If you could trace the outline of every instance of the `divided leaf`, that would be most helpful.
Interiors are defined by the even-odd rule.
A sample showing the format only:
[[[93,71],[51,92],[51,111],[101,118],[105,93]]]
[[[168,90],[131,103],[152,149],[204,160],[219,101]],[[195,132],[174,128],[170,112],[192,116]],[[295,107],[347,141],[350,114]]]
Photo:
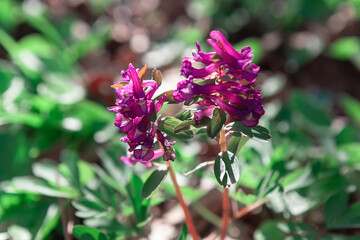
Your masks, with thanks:
[[[259,125],[252,127],[248,127],[244,126],[242,122],[232,122],[226,126],[230,131],[231,135],[235,137],[240,137],[244,135],[252,139],[260,141],[268,141],[271,137],[269,130],[264,127]]]
[[[232,184],[234,184],[239,180],[240,176],[239,163],[237,157],[232,152],[226,151],[228,152],[220,152],[217,157],[215,161],[214,168],[214,173],[217,180],[221,186],[225,188],[229,188]]]

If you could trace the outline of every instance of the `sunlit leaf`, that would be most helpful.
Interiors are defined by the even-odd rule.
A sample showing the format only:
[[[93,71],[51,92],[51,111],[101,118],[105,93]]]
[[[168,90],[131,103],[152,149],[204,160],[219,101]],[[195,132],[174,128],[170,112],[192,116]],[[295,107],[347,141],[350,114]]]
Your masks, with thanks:
[[[186,223],[185,225],[184,223],[181,231],[181,233],[178,240],[186,240],[188,231]]]
[[[344,37],[337,40],[333,43],[330,46],[329,51],[329,55],[334,58],[341,60],[347,60],[352,58],[355,54],[359,54],[360,52],[360,41],[358,37]]]
[[[96,229],[90,227],[84,226],[75,226],[73,229],[73,234],[77,239],[86,240],[109,240],[109,237],[107,236],[103,233]]]
[[[55,204],[51,204],[53,205],[50,205],[46,213],[46,215],[40,227],[37,232],[35,237],[34,240],[40,240],[44,239],[50,234],[53,229],[57,227],[60,217],[60,212],[59,207]]]
[[[16,240],[31,240],[32,238],[32,236],[28,229],[25,228],[18,225],[11,225],[8,229],[8,233],[11,237],[11,239]]]
[[[253,51],[254,57],[253,61],[255,62],[253,63],[258,63],[261,59],[263,55],[263,48],[261,40],[259,38],[251,37],[249,38],[243,39],[241,42],[237,43],[234,47],[236,50],[241,51],[242,48],[248,46],[250,46]]]

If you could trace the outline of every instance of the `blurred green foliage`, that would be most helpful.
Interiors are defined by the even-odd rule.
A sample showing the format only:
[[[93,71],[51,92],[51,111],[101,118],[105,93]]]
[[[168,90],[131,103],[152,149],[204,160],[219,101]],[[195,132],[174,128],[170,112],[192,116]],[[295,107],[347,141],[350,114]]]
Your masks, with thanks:
[[[106,18],[115,1],[92,0],[84,3],[92,18],[88,23],[88,33],[79,39],[72,31],[74,24],[86,18],[74,10],[66,16],[55,16],[51,9],[40,1],[0,0],[0,146],[0,239],[63,239],[61,223],[61,210],[68,211],[69,219],[76,225],[73,230],[74,237],[81,239],[128,239],[148,236],[152,217],[148,210],[175,196],[175,191],[169,182],[158,179],[161,188],[149,199],[143,199],[141,189],[150,173],[144,167],[131,168],[120,162],[119,158],[127,153],[125,146],[118,140],[121,136],[112,125],[114,115],[107,111],[101,100],[91,98],[84,79],[86,64],[83,59],[97,51],[106,51],[112,43],[113,22]],[[360,183],[360,101],[346,93],[336,94],[323,90],[309,91],[287,87],[289,74],[277,69],[266,69],[273,72],[260,87],[270,101],[265,104],[266,112],[262,124],[270,129],[272,140],[266,143],[249,140],[237,155],[241,177],[230,196],[243,206],[268,198],[263,211],[272,214],[260,215],[257,229],[254,234],[254,239],[359,239],[352,230],[360,227],[359,193]],[[194,42],[206,39],[208,28],[220,29],[229,35],[237,49],[250,44],[254,52],[254,61],[261,66],[269,51],[262,36],[270,32],[278,32],[287,38],[293,33],[301,32],[307,24],[326,24],[342,7],[350,6],[355,13],[353,21],[358,23],[360,15],[360,0],[276,1],[192,0],[186,5],[185,16],[198,24],[186,27],[170,24],[168,33],[159,45],[153,42],[150,51],[170,47],[170,57],[162,59],[164,65],[171,65],[188,46],[194,46]],[[280,49],[285,49],[281,62],[296,63],[297,68],[305,66],[321,55],[359,67],[360,45],[358,37],[350,34],[325,41],[318,37],[311,38],[306,45],[295,47],[287,42],[280,42]],[[179,172],[186,172],[200,164],[198,153],[192,149],[191,143],[181,141],[188,138],[188,132],[173,134],[177,141],[175,148],[177,157],[173,167]],[[182,187],[184,196],[194,204],[208,192],[192,184]],[[184,182],[192,183],[190,179],[211,179],[216,181],[205,164]],[[200,206],[197,212],[215,225],[219,220]],[[195,139],[202,144],[212,144],[205,136]],[[178,239],[186,239],[187,229],[184,225]],[[324,220],[320,223],[311,218],[318,213]],[[170,123],[175,125],[179,119],[168,117]],[[151,194],[159,185],[148,188]],[[285,91],[286,98],[278,95]]]

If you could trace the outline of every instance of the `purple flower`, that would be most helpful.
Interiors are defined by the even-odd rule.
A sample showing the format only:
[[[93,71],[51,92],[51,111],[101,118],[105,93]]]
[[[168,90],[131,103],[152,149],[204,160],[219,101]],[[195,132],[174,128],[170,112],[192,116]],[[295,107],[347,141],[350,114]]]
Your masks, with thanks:
[[[152,80],[143,80],[141,79],[146,70],[144,71],[136,70],[131,63],[129,65],[129,69],[121,73],[123,78],[121,82],[117,82],[112,86],[115,88],[117,99],[114,106],[107,109],[116,112],[116,115],[114,125],[118,127],[120,131],[127,134],[121,140],[129,145],[129,152],[131,152],[131,156],[122,158],[123,161],[128,164],[133,165],[138,161],[146,165],[150,161],[156,156],[155,152],[158,154],[159,151],[154,151],[153,148],[155,135],[159,132],[157,125],[157,120],[153,122],[150,119],[152,115],[156,115],[160,110],[164,102],[166,95],[158,100],[151,99],[158,88],[158,84]]]
[[[215,52],[207,53],[202,52],[199,43],[197,42],[197,51],[194,52],[192,57],[184,58],[183,65],[181,69],[182,75],[188,79],[179,82],[176,89],[173,93],[174,99],[179,102],[188,101],[197,96],[203,99],[197,103],[206,108],[200,110],[194,113],[194,120],[198,121],[200,119],[211,114],[211,109],[218,107],[222,109],[235,118],[241,121],[244,125],[249,127],[257,125],[260,118],[264,113],[261,101],[260,90],[255,90],[253,86],[256,79],[259,67],[252,63],[253,55],[250,47],[244,47],[240,52],[234,49],[219,31],[212,31],[209,36],[213,39],[208,39],[208,43],[214,48]],[[204,67],[199,69],[192,66],[193,61],[202,63]],[[205,84],[195,83],[193,79],[203,79]]]
[[[141,159],[140,160],[135,157],[133,153],[129,152],[127,157],[122,156],[121,159],[123,162],[129,165],[134,165],[138,162],[142,163],[143,164],[148,167],[151,167],[151,161],[152,161],[164,155],[162,149],[158,149],[153,152],[153,155],[149,160],[145,161]]]
[[[207,40],[210,45],[214,48],[215,52],[207,53],[202,52],[199,44],[197,41],[197,51],[193,52],[193,57],[184,58],[183,65],[181,69],[182,75],[187,78],[191,76],[194,78],[208,78],[215,75],[220,76],[228,75],[233,79],[239,79],[237,80],[246,79],[250,83],[254,82],[260,68],[252,63],[253,55],[250,47],[244,47],[240,52],[234,49],[222,34],[218,31],[213,31],[209,34],[212,39]],[[199,69],[192,67],[192,62],[202,62],[206,67]]]

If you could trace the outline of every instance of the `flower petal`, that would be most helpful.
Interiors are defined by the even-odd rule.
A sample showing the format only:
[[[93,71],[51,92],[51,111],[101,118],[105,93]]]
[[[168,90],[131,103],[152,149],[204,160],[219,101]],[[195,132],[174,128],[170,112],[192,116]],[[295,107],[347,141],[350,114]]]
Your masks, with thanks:
[[[129,72],[133,85],[133,89],[135,96],[137,96],[139,98],[143,98],[145,95],[144,91],[137,73],[133,65],[131,64],[129,64]]]

